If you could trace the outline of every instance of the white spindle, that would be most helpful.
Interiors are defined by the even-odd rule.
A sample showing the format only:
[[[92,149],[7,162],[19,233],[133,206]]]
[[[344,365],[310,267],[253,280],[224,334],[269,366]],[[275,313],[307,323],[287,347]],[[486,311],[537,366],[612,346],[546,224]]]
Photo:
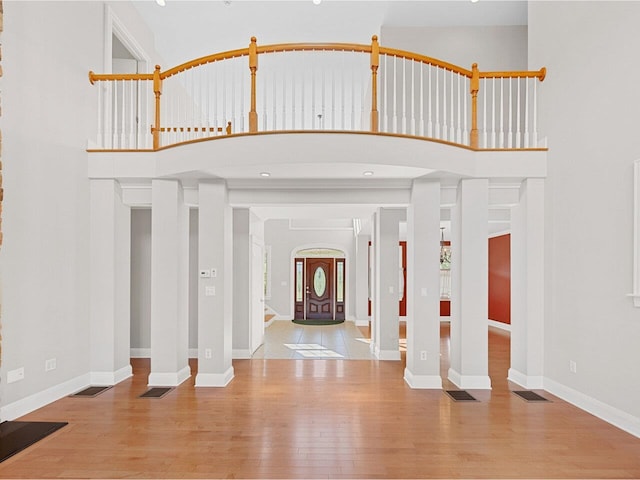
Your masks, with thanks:
[[[492,107],[491,109],[492,115],[491,142],[491,147],[494,148],[496,147],[496,106],[495,83],[495,78],[491,78],[492,90],[492,102],[491,100]]]
[[[103,117],[104,113],[103,106],[103,92],[104,86],[101,81],[97,85],[98,90],[97,95],[98,100],[97,111],[98,115],[97,122],[97,148],[105,148],[103,130],[104,126],[104,121]]]
[[[507,148],[513,148],[513,107],[512,102],[513,90],[512,83],[512,79],[510,76],[508,84],[509,93],[509,97],[508,112],[509,110],[508,127]]]
[[[384,55],[384,60],[383,79],[382,77],[383,82],[384,100],[384,123],[383,132],[389,132],[389,114],[390,110],[389,108],[387,79],[388,75],[388,71],[387,62],[388,55]]]
[[[407,132],[406,97],[407,84],[406,81],[406,58],[401,58],[402,64],[402,132],[400,133],[406,134]]]
[[[470,143],[469,133],[468,126],[468,96],[467,92],[469,91],[469,86],[468,82],[467,77],[465,77],[464,84],[464,90],[463,94],[464,104],[464,121],[463,140],[461,143],[465,144]]]
[[[433,120],[432,97],[432,73],[433,67],[430,65],[428,65],[428,105],[427,109],[428,113],[427,132],[427,136],[432,139],[433,136]]]
[[[535,148],[538,147],[538,142],[537,119],[537,78],[532,78],[533,86],[533,129],[532,133],[533,137],[531,146]]]
[[[397,133],[398,129],[397,128],[397,76],[396,61],[397,57],[395,55],[393,58],[393,110],[392,125],[392,129],[393,133]]]
[[[120,131],[120,148],[126,148],[126,142],[127,138],[126,131],[126,81],[122,79],[121,84],[121,115],[120,122],[121,120]]]
[[[411,127],[409,132],[412,136],[416,134],[416,130],[415,125],[416,127],[415,112],[415,61],[411,59],[411,114],[410,123]]]
[[[483,104],[484,102],[483,111],[483,147],[486,148],[488,147],[488,135],[487,112],[487,104],[488,88],[487,81],[484,81],[482,91],[483,89]]]
[[[524,144],[524,148],[529,148],[530,144],[529,137],[530,134],[529,129],[529,79],[525,79],[525,123]]]
[[[443,71],[443,80],[442,85],[443,83],[442,104],[443,117],[442,126],[442,139],[448,140],[448,135],[449,131],[448,126],[447,111],[448,113],[447,98],[447,83],[446,74],[447,72],[445,68]]]
[[[458,73],[456,74],[457,78],[457,106],[456,139],[456,143],[462,143],[462,130],[461,125],[462,127],[461,114],[461,75]]]
[[[454,109],[454,74],[453,69],[450,73],[450,117],[449,140],[451,141],[455,141],[455,130],[454,126],[455,122]]]
[[[520,87],[521,81],[518,77],[517,80],[517,109],[516,120],[517,124],[516,131],[516,148],[521,148],[521,91]]]
[[[110,88],[110,103],[113,107],[113,111],[109,122],[111,137],[111,144],[110,148],[116,149],[118,144],[117,139],[117,127],[118,110],[117,89],[117,85],[116,81],[111,81],[113,82],[109,82]]]
[[[351,71],[351,130],[355,132],[355,68],[352,68]]]
[[[294,68],[292,72],[291,96],[291,127],[294,131],[296,128],[296,87],[297,73],[298,69]]]
[[[500,81],[500,122],[499,143],[499,147],[503,149],[505,144],[504,139],[504,100],[503,83],[503,79],[501,76]]]
[[[136,148],[136,118],[137,108],[135,91],[137,80],[133,80],[129,82],[130,98],[130,106],[129,119],[130,123],[129,130],[129,148]]]
[[[419,64],[420,72],[420,106],[419,119],[420,117],[419,124],[419,136],[425,136],[425,132],[424,130],[425,126],[424,119],[424,85],[423,76],[424,72],[425,64],[421,63]]]
[[[436,66],[435,75],[436,79],[435,86],[435,90],[436,94],[435,99],[435,139],[441,139],[440,132],[440,102],[439,98],[440,94],[439,83],[440,69]]]

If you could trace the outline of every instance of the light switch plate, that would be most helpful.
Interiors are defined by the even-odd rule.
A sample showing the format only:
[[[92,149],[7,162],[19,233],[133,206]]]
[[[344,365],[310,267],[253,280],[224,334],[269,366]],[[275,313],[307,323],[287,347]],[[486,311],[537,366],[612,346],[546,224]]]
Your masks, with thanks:
[[[201,277],[199,278],[210,278],[211,274],[210,270],[206,269],[204,270],[200,270],[199,276]]]

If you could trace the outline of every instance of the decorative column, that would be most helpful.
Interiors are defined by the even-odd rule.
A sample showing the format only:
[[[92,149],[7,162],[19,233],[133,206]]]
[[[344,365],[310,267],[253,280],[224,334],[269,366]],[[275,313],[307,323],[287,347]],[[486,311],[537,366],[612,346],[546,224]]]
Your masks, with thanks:
[[[452,212],[452,288],[451,311],[450,352],[450,366],[448,377],[454,384],[463,389],[491,389],[491,382],[488,373],[488,179],[469,179],[460,181],[457,191],[457,200]]]
[[[379,360],[400,360],[399,339],[399,222],[406,220],[406,210],[397,208],[378,208],[377,219],[375,226],[374,246],[375,256],[375,286],[376,292],[373,307],[376,313],[374,353]]]
[[[519,204],[511,209],[511,290],[512,294],[511,305],[512,310],[511,321],[511,366],[507,378],[525,388],[543,388],[544,332],[544,179],[527,179],[521,184]]]
[[[407,340],[406,366],[404,377],[407,384],[413,388],[427,388],[442,389],[442,380],[440,374],[440,320],[439,311],[440,289],[439,255],[440,241],[440,183],[418,179],[413,182],[410,204],[407,211]]]
[[[188,363],[188,298],[189,288],[188,263],[189,241],[189,215],[188,208],[184,203],[182,186],[178,180],[153,179],[152,184],[151,318],[151,371],[148,382],[150,386],[177,386],[191,376],[191,372]]]
[[[218,181],[199,182],[199,267],[200,275],[198,287],[198,371],[195,387],[225,387],[233,378],[232,354],[233,254],[233,217],[232,208],[228,205],[226,184],[222,180]]]
[[[369,326],[368,313],[369,285],[369,245],[370,235],[359,234],[356,238],[356,292],[355,305],[356,325],[365,327]]]
[[[252,304],[251,275],[251,261],[250,214],[249,208],[233,208],[233,219],[233,322],[232,357],[248,359],[252,356],[251,343],[251,308]]]
[[[90,318],[90,382],[94,385],[112,385],[132,376],[132,369],[130,363],[130,229],[131,222],[130,208],[123,204],[120,185],[113,179],[90,179]]]

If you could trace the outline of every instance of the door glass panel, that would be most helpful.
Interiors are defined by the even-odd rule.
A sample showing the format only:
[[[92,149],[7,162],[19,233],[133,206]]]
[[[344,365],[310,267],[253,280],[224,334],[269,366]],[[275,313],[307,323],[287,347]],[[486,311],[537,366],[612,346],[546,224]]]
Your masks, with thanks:
[[[344,263],[340,261],[337,264],[337,283],[336,287],[337,291],[337,302],[344,302]]]
[[[325,292],[326,288],[326,275],[323,268],[319,266],[316,269],[314,275],[314,287],[315,293],[317,297],[322,297]]]
[[[303,302],[303,262],[299,260],[296,264],[296,302]]]

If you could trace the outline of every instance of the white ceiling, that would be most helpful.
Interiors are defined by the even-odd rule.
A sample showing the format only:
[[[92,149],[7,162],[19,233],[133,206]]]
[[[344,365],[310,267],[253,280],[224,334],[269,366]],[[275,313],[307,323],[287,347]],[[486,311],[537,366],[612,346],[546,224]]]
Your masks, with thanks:
[[[527,25],[527,2],[523,0],[483,0],[473,3],[469,0],[423,1],[323,0],[320,5],[314,5],[312,0],[229,0],[166,0],[166,6],[161,7],[153,0],[138,0],[133,3],[156,36],[156,48],[167,64],[162,67],[171,67],[192,59],[218,52],[241,48],[248,45],[251,37],[256,36],[259,44],[299,42],[328,42],[369,43],[373,34],[380,34],[381,26],[412,26]]]

